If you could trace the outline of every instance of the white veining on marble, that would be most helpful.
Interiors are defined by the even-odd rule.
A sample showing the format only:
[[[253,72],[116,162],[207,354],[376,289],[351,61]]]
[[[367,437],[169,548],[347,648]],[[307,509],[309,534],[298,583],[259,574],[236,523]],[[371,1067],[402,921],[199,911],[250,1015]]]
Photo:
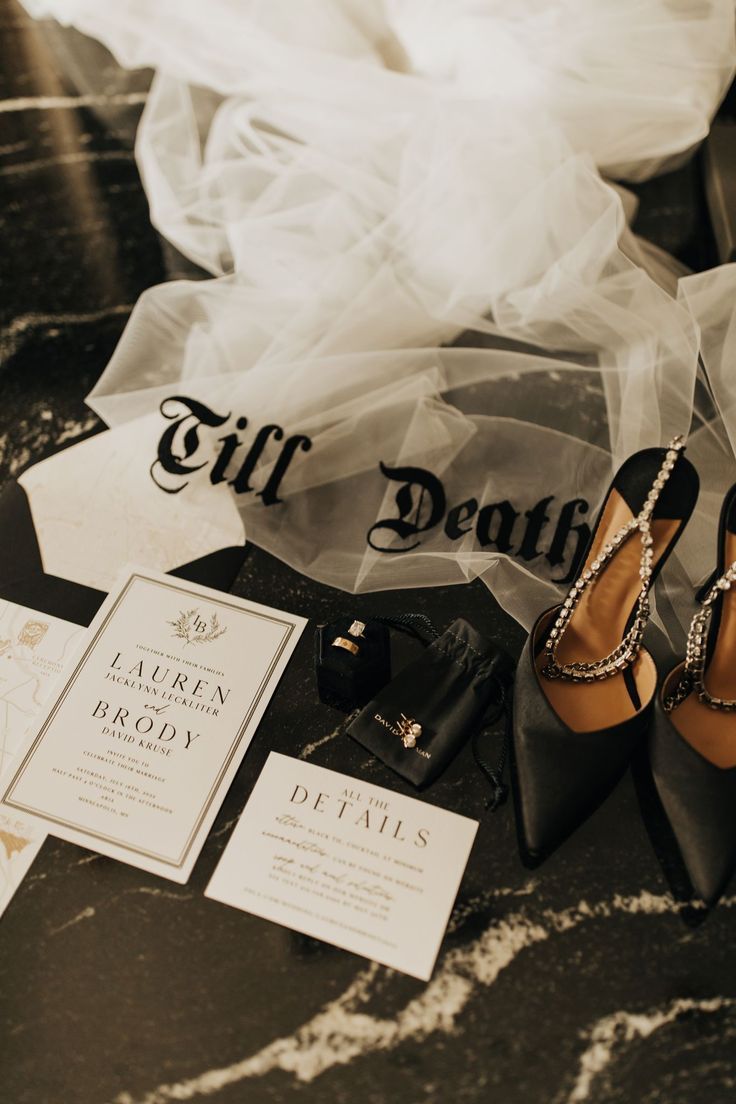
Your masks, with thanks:
[[[344,722],[341,722],[335,729],[328,734],[304,746],[299,753],[297,757],[302,760],[307,760],[320,747],[335,739],[341,733]]]
[[[55,438],[55,444],[59,445],[68,441],[74,440],[94,427],[99,424],[99,420],[95,414],[90,413],[87,417],[81,420],[75,419],[66,419],[63,423],[60,431]]]
[[[82,107],[102,107],[136,105],[141,105],[145,103],[148,97],[148,92],[123,92],[110,94],[88,94],[73,96],[55,96],[45,95],[11,98],[0,101],[0,114],[5,113],[34,110],[74,109]]]
[[[491,987],[504,969],[524,950],[592,920],[606,919],[618,914],[637,915],[675,914],[685,907],[668,896],[643,892],[634,896],[615,895],[610,899],[591,904],[584,901],[563,910],[523,908],[491,923],[483,934],[466,946],[454,948],[443,956],[431,982],[389,1020],[367,1014],[360,1009],[372,995],[374,979],[385,977],[387,971],[374,965],[360,972],[347,990],[289,1036],[277,1039],[255,1054],[225,1067],[208,1070],[196,1077],[162,1085],[140,1098],[123,1091],[112,1104],[166,1104],[210,1096],[229,1086],[279,1070],[290,1074],[299,1082],[308,1083],[333,1067],[345,1065],[372,1052],[392,1050],[408,1040],[419,1042],[436,1032],[451,1034],[461,1013],[480,987]],[[720,909],[736,906],[736,896],[721,900]],[[495,896],[508,896],[508,889],[500,889]]]
[[[48,872],[43,872],[39,873],[28,875],[24,881],[24,887],[27,888],[33,884],[46,880],[48,876]]]
[[[90,414],[82,420],[69,418],[64,420],[56,432],[41,430],[36,426],[33,431],[32,444],[14,444],[12,455],[8,460],[7,473],[12,477],[17,476],[30,462],[37,453],[51,444],[58,445],[77,438],[100,423],[96,415]],[[0,434],[0,464],[5,463],[9,443],[9,434]],[[25,423],[21,422],[15,429],[22,431]],[[42,411],[39,416],[44,421],[46,411]]]
[[[215,831],[210,833],[208,836],[208,840],[221,837],[223,835],[229,832],[235,824],[239,818],[239,816],[227,820],[222,826]]]
[[[86,312],[71,312],[43,313],[31,312],[17,316],[8,324],[0,330],[0,360],[6,359],[17,351],[26,335],[42,327],[58,327],[93,323],[119,315],[129,315],[132,310],[132,304],[117,304],[112,306]]]
[[[17,152],[28,147],[30,144],[30,140],[24,140],[22,141],[16,142],[0,146],[0,155],[6,155]]]
[[[96,907],[92,906],[87,906],[72,918],[49,931],[49,936],[56,935],[84,920],[96,917],[99,909],[108,908],[115,905],[122,899],[126,897],[140,895],[149,896],[179,902],[193,899],[195,894],[188,892],[177,892],[154,886],[136,886],[124,890],[107,898]],[[92,861],[92,858],[101,858],[96,855],[72,864],[73,866]],[[38,877],[46,877],[45,874]]]
[[[734,999],[723,997],[705,999],[678,998],[663,1007],[642,1013],[617,1011],[601,1019],[584,1035],[589,1044],[579,1060],[579,1070],[573,1089],[566,1098],[567,1104],[580,1104],[595,1098],[590,1095],[596,1079],[616,1057],[616,1052],[625,1045],[639,1039],[645,1039],[661,1028],[672,1023],[685,1013],[692,1012],[713,1013],[736,1005]]]
[[[454,906],[446,932],[451,933],[459,929],[465,921],[474,915],[487,909],[492,901],[507,897],[523,897],[531,895],[535,891],[537,882],[530,880],[520,887],[504,887],[486,890]]]
[[[53,936],[58,934],[77,924],[81,921],[86,919],[93,918],[96,914],[96,909],[92,906],[88,906],[82,910],[72,918],[61,925],[49,931],[49,935]]]
[[[109,903],[115,903],[122,897],[134,895],[143,895],[152,896],[161,899],[173,900],[179,902],[194,899],[195,895],[194,893],[182,891],[178,892],[154,886],[139,886],[124,890],[111,899]]]
[[[33,159],[29,161],[8,165],[0,168],[0,177],[26,174],[40,169],[53,168],[63,165],[81,164],[122,160],[131,161],[135,158],[133,150],[122,150],[88,151],[79,151],[60,154],[53,157]]]

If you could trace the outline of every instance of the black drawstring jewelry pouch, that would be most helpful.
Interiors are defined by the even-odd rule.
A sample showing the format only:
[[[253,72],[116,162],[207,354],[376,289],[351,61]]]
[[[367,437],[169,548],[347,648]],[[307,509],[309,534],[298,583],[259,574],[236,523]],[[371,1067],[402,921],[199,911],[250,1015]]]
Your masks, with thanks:
[[[347,727],[348,734],[402,777],[417,787],[427,786],[440,774],[469,738],[473,736],[476,761],[494,786],[495,792],[490,804],[494,807],[503,801],[506,792],[499,778],[506,752],[504,747],[499,768],[491,769],[479,758],[477,736],[507,710],[508,689],[512,668],[507,656],[463,619],[458,619],[378,692]]]

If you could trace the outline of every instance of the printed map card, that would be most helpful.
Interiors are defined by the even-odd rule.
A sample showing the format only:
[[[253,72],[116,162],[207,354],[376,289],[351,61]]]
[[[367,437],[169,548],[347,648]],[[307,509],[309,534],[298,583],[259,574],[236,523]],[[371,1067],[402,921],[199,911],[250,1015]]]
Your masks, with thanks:
[[[208,897],[365,956],[423,980],[429,980],[479,823],[435,806],[272,751],[206,890]]]
[[[79,646],[85,630],[79,626],[32,610],[8,601],[0,600],[0,780],[9,776],[18,750],[24,743],[30,727],[39,715],[63,669]],[[0,916],[5,909],[40,849],[46,834],[44,828],[34,819],[0,806]]]
[[[12,813],[37,816],[52,834],[175,881],[186,882],[209,829],[306,621],[302,618],[156,573],[129,568],[96,616],[78,660],[72,664],[52,704],[18,756],[9,778],[0,782],[0,798]]]

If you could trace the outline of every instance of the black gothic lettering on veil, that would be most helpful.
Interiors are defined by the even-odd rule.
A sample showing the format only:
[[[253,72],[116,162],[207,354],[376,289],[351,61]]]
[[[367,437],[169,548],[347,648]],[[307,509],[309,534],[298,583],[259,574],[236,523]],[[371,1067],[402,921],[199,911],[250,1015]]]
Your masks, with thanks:
[[[312,442],[310,438],[299,433],[287,439],[275,464],[266,485],[258,494],[262,499],[263,504],[267,506],[283,502],[278,496],[280,484],[295,453],[299,449],[306,452],[312,448]]]
[[[210,482],[215,486],[226,479],[226,472],[236,450],[242,444],[236,433],[231,433],[217,439],[219,444],[223,445],[210,473]],[[248,419],[244,417],[239,417],[236,422],[236,428],[242,430],[247,427]]]
[[[479,542],[482,547],[495,546],[499,552],[506,554],[512,551],[513,547],[512,539],[515,522],[520,516],[508,500],[486,505],[479,511],[476,530]]]
[[[426,533],[444,520],[444,534],[451,541],[461,539],[474,529],[477,542],[482,549],[493,549],[505,555],[511,555],[528,562],[544,557],[552,569],[567,562],[568,570],[564,578],[549,580],[556,584],[566,584],[573,578],[590,537],[590,528],[586,521],[576,519],[588,511],[588,501],[579,497],[563,503],[548,548],[541,547],[543,532],[550,522],[551,508],[556,496],[548,494],[523,513],[523,530],[519,523],[522,513],[507,499],[486,504],[479,509],[478,498],[471,497],[448,509],[445,490],[439,478],[425,469],[414,467],[390,467],[380,461],[380,471],[387,479],[401,481],[394,500],[399,516],[379,519],[369,530],[366,539],[373,550],[389,554],[412,552],[421,544],[420,534]],[[398,537],[402,544],[389,545],[391,533]],[[382,539],[377,536],[383,531],[389,535]],[[576,538],[570,550],[570,536]]]
[[[274,440],[279,441],[283,438],[283,430],[278,425],[269,424],[259,429],[254,442],[244,460],[236,476],[230,482],[236,494],[249,492],[253,490],[249,481],[254,469],[264,450],[268,440],[272,435]],[[212,476],[212,483],[217,482]]]
[[[448,511],[445,527],[445,533],[451,539],[458,539],[467,533],[472,529],[472,523],[463,528],[462,523],[470,521],[477,512],[478,504],[477,499],[471,498]]]
[[[230,413],[223,416],[217,414],[198,401],[186,396],[173,396],[162,400],[159,410],[165,419],[172,420],[172,425],[165,430],[160,439],[157,452],[157,460],[151,465],[150,474],[155,484],[165,493],[177,494],[188,485],[188,479],[175,486],[167,486],[157,478],[157,468],[173,476],[188,476],[204,467],[208,461],[197,464],[186,464],[182,461],[190,459],[197,453],[200,444],[199,425],[205,425],[213,428],[221,426],[231,417]],[[178,407],[184,407],[183,414]]]
[[[555,497],[551,495],[542,499],[531,509],[526,511],[527,526],[517,554],[522,560],[531,561],[543,553],[537,546],[543,529],[550,520],[546,512]]]
[[[189,485],[189,477],[207,466],[211,458],[210,453],[200,463],[192,462],[203,444],[200,428],[219,429],[232,417],[231,413],[220,415],[202,403],[187,396],[169,396],[162,401],[159,408],[162,415],[172,423],[162,434],[158,444],[157,457],[149,470],[153,483],[167,494],[177,494]],[[254,491],[251,478],[270,441],[282,442],[285,431],[277,424],[268,424],[260,428],[234,476],[227,478],[231,464],[238,464],[234,453],[245,444],[236,433],[227,433],[216,439],[219,450],[210,470],[209,481],[213,486],[227,481],[237,495]],[[265,507],[283,502],[278,492],[289,467],[298,451],[307,452],[312,448],[312,439],[303,434],[297,433],[285,439],[273,463],[264,486],[256,492]],[[239,416],[234,424],[237,430],[247,429],[249,422],[245,416]],[[166,482],[162,481],[163,472],[175,478]]]
[[[412,467],[391,468],[379,461],[381,473],[391,480],[402,480],[403,484],[396,493],[395,502],[399,512],[399,518],[378,520],[369,530],[366,538],[370,547],[377,551],[387,553],[403,553],[411,551],[420,545],[420,539],[405,547],[382,547],[374,542],[374,534],[382,530],[394,533],[402,540],[415,536],[434,527],[444,515],[446,507],[446,499],[443,485],[437,477],[425,469]],[[412,489],[415,485],[419,489],[414,521],[408,520],[415,504]],[[430,507],[428,515],[423,522],[421,518],[425,496],[429,496]]]

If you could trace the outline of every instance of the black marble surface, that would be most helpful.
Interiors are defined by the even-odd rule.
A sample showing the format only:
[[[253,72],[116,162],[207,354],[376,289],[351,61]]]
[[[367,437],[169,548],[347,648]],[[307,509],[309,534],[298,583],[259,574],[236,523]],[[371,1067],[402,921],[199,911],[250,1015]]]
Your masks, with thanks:
[[[0,1099],[6,1104],[152,1104],[189,1100],[228,1104],[283,1102],[483,1101],[618,1104],[730,1104],[736,1097],[736,886],[703,925],[688,926],[670,895],[643,826],[630,776],[562,849],[532,874],[518,858],[512,808],[485,814],[486,786],[466,749],[425,798],[482,821],[432,981],[428,985],[204,898],[202,892],[271,748],[400,790],[401,783],[339,732],[340,715],[317,702],[312,681],[311,632],[307,631],[258,731],[187,886],[181,887],[50,838],[0,923]],[[0,0],[0,396],[0,480],[97,424],[82,399],[100,373],[141,290],[190,268],[165,248],[151,228],[132,152],[132,137],[149,76],[122,73],[99,47],[50,24],[34,25],[13,0]],[[516,654],[524,636],[479,585],[351,598],[301,577],[252,547],[234,591],[323,622],[346,609],[356,615],[393,612],[398,604],[429,613],[438,624],[465,615]],[[696,159],[682,171],[640,188],[640,228],[699,268],[713,262]],[[89,51],[96,64],[74,68],[80,50]]]

